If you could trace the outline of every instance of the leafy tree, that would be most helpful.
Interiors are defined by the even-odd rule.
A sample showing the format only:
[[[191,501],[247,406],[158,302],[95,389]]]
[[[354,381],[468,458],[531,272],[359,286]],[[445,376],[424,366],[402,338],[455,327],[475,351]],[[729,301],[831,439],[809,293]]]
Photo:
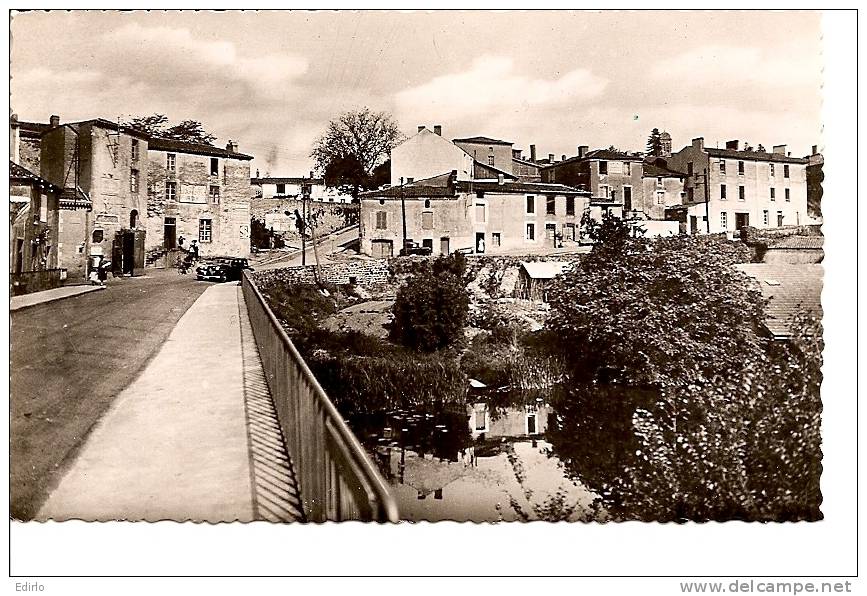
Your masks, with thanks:
[[[124,125],[152,137],[165,138],[203,144],[212,145],[217,136],[207,132],[201,123],[190,119],[184,120],[178,124],[168,127],[168,118],[163,114],[156,113],[149,116],[137,117],[125,122]]]
[[[403,137],[397,124],[389,114],[382,112],[374,112],[366,107],[360,110],[346,112],[330,122],[324,134],[316,141],[311,156],[314,160],[318,172],[326,175],[332,186],[345,187],[356,199],[360,190],[369,184],[375,168],[387,159],[393,147],[397,145]]]
[[[780,347],[760,333],[765,303],[751,281],[731,266],[749,260],[749,249],[713,236],[678,236],[650,240],[631,237],[613,221],[608,224],[608,241],[599,242],[578,266],[556,278],[548,292],[552,310],[546,326],[562,341],[554,349],[565,359],[570,377],[569,394],[560,405],[561,419],[583,427],[552,432],[552,441],[558,449],[566,443],[567,433],[592,437],[580,451],[566,447],[565,465],[603,493],[608,510],[623,517],[659,520],[708,519],[819,519],[819,426],[820,332],[809,334],[810,339]],[[568,416],[570,408],[581,416]]]
[[[662,156],[662,145],[660,132],[657,128],[653,128],[647,140],[646,151],[647,155],[658,156]]]
[[[462,337],[468,314],[469,299],[466,287],[467,281],[465,277],[466,265],[463,255],[456,254],[445,257],[439,257],[432,264],[427,260],[400,289],[393,307],[392,338],[404,345],[418,351],[429,352],[448,347]]]
[[[166,129],[163,136],[173,139],[194,143],[210,145],[216,140],[216,136],[207,132],[201,123],[197,121],[188,119],[183,121],[176,125]]]

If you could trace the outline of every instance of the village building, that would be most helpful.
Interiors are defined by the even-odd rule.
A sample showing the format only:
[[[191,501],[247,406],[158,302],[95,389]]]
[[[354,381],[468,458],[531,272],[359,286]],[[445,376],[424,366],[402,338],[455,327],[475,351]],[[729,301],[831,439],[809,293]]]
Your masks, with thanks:
[[[513,175],[513,159],[512,142],[481,136],[465,138],[453,139],[453,143],[462,149],[473,158],[473,160],[487,166],[495,168]]]
[[[179,246],[183,237],[185,249],[193,239],[198,241],[200,255],[247,257],[250,251],[250,207],[251,193],[250,162],[254,157],[239,152],[237,143],[230,141],[225,148],[170,139],[152,138],[146,148],[147,174],[147,239],[146,248],[149,252],[170,250]]]
[[[547,301],[547,289],[553,279],[571,267],[572,263],[561,261],[543,261],[529,262],[521,261],[514,293],[516,298],[545,302]]]
[[[686,196],[685,189],[686,174],[669,168],[664,158],[657,158],[649,157],[642,164],[642,187],[639,196],[641,201],[633,201],[632,210],[627,216],[642,219],[665,220],[666,208],[682,204]]]
[[[589,191],[594,203],[601,208],[621,207],[621,212],[631,212],[643,201],[641,197],[644,187],[642,166],[643,156],[639,153],[630,153],[612,149],[602,149],[590,151],[588,146],[578,146],[578,155],[543,167],[540,171],[542,182],[562,184]]]
[[[378,257],[390,257],[398,254],[404,240],[431,249],[433,254],[449,254],[457,250],[478,254],[531,253],[577,244],[581,239],[581,217],[588,205],[589,194],[561,184],[529,183],[506,179],[501,173],[496,180],[462,180],[457,170],[400,186],[362,193],[360,225],[361,253]]]
[[[391,150],[391,183],[392,187],[434,177],[446,172],[457,171],[457,180],[471,180],[474,175],[474,161],[471,155],[453,143],[442,137],[442,126],[436,126],[433,131],[420,125],[417,133]]]
[[[512,149],[512,173],[516,175],[519,180],[525,182],[541,182],[540,167],[534,160],[523,157],[523,151],[519,149]],[[535,152],[535,146],[532,146],[533,152]]]
[[[824,161],[823,155],[818,152],[818,147],[813,144],[811,154],[807,157],[808,163],[806,169],[807,191],[807,204],[808,214],[816,220],[821,221],[822,215],[822,207],[821,205],[823,194],[822,182],[824,181],[824,175],[823,171]]]
[[[67,270],[68,277],[75,279],[86,278],[90,270],[104,260],[111,261],[115,273],[132,274],[135,269],[144,267],[144,253],[146,194],[142,184],[147,171],[146,156],[148,140],[146,135],[101,118],[62,124],[57,116],[52,116],[51,125],[40,137],[40,175],[61,188],[57,249],[59,267]]]
[[[308,199],[315,202],[352,203],[352,195],[340,193],[337,188],[330,188],[325,185],[324,178],[314,178],[312,174],[308,177],[273,177],[269,176],[263,177],[256,176],[250,180],[256,198],[271,199],[302,199],[302,185],[308,185],[310,193]]]
[[[807,186],[806,173],[807,159],[791,157],[784,145],[775,146],[772,152],[747,148],[741,149],[738,141],[726,142],[726,149],[706,148],[702,137],[693,140],[691,145],[672,155],[667,162],[668,167],[686,174],[685,191],[687,195],[682,207],[672,209],[672,217],[678,217],[688,233],[724,233],[750,226],[760,229],[802,225],[815,222],[807,213]]]

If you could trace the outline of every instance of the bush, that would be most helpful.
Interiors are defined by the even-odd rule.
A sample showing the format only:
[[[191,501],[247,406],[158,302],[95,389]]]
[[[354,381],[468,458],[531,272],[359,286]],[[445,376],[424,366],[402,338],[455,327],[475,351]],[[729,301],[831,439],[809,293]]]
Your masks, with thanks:
[[[440,257],[432,262],[424,261],[398,292],[393,308],[392,339],[416,351],[436,351],[450,346],[462,337],[468,314],[469,302],[464,275],[466,270],[466,264],[462,255],[458,254],[447,257]]]

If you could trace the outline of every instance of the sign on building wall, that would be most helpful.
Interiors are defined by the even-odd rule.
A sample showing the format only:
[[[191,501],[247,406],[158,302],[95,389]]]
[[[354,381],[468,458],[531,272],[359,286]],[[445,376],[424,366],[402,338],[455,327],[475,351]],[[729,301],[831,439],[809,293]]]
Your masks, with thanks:
[[[207,188],[203,185],[192,185],[182,184],[179,195],[179,202],[183,203],[208,204],[208,197]]]

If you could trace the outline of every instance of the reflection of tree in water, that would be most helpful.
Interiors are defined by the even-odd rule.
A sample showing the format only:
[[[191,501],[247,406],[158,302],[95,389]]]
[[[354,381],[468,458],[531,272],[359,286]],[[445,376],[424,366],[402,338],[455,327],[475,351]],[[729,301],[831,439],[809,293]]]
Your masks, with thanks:
[[[622,487],[627,481],[624,473],[627,466],[635,460],[639,444],[632,425],[633,413],[637,407],[646,407],[654,402],[656,392],[615,385],[582,385],[561,393],[553,401],[554,414],[549,421],[546,437],[553,447],[553,452],[563,464],[568,475],[602,496],[606,510],[615,515],[625,513],[617,499],[618,491],[610,490],[616,486]]]

